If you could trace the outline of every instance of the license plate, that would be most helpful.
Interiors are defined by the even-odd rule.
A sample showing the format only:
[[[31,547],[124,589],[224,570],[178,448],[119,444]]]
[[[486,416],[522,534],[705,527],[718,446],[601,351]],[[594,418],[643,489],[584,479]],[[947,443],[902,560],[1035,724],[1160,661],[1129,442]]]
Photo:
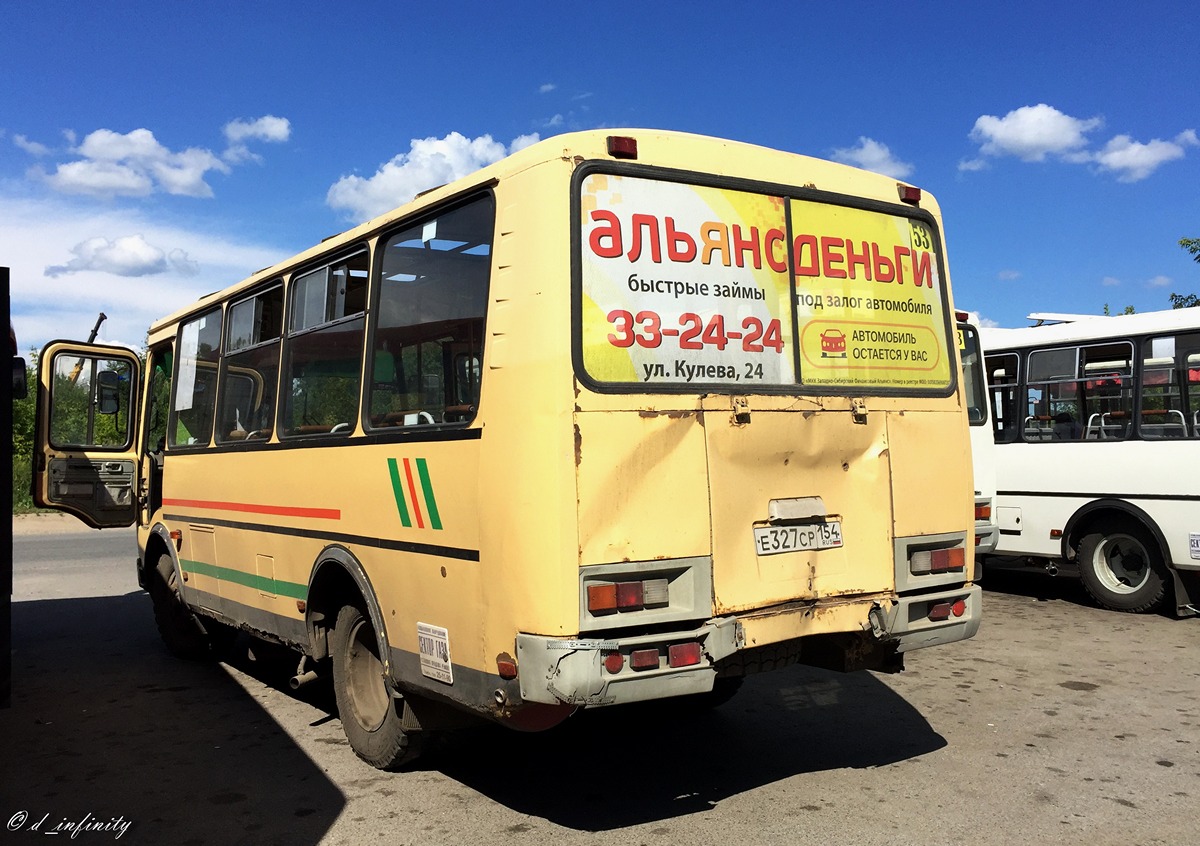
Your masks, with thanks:
[[[841,547],[843,545],[840,520],[834,520],[823,523],[799,525],[755,527],[753,531],[757,555],[761,556],[779,554],[798,551],[810,551]]]

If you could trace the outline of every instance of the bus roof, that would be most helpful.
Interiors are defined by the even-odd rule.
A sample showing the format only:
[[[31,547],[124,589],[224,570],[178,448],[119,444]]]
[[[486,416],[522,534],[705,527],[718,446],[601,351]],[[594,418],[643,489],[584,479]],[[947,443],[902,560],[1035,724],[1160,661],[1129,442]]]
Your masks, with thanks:
[[[779,184],[796,185],[895,204],[900,202],[898,187],[912,184],[847,165],[745,143],[674,131],[629,128],[593,130],[564,134],[545,139],[465,177],[423,193],[407,203],[255,273],[244,280],[205,297],[155,322],[150,328],[150,342],[157,342],[183,318],[237,294],[240,290],[276,278],[323,255],[370,238],[382,230],[426,208],[485,187],[541,163],[554,160],[579,163],[586,160],[619,161],[628,157],[614,157],[608,152],[608,137],[630,137],[637,140],[636,163]],[[922,192],[918,206],[940,219],[940,211],[934,197]]]
[[[1179,309],[1111,316],[1090,316],[1056,315],[1063,322],[1020,328],[981,328],[980,333],[984,348],[988,351],[1094,340],[1115,337],[1135,336],[1200,329],[1200,308]],[[1031,315],[1029,319],[1052,319],[1046,314]]]

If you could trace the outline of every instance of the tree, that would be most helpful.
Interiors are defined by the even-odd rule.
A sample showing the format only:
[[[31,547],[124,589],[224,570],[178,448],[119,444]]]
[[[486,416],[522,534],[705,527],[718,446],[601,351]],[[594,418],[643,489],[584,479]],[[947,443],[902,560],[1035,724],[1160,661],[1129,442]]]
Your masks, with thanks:
[[[1179,294],[1173,293],[1168,296],[1174,309],[1200,306],[1200,296],[1193,294]],[[1182,248],[1191,253],[1195,261],[1200,262],[1200,238],[1181,238],[1179,244]]]

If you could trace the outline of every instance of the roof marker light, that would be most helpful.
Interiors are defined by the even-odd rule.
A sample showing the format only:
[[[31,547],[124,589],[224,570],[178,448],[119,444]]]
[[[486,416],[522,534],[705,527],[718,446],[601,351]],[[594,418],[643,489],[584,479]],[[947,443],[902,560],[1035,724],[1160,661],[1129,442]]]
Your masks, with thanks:
[[[627,136],[607,136],[607,146],[608,154],[614,158],[634,160],[638,158],[637,142],[635,138]]]
[[[898,183],[897,187],[900,200],[905,203],[915,206],[920,204],[922,192],[920,188],[913,186]]]

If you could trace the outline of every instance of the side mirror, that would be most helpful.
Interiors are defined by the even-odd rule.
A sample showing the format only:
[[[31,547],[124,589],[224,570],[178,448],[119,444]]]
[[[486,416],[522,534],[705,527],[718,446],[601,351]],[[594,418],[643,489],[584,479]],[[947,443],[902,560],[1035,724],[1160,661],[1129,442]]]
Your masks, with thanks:
[[[13,364],[12,399],[17,400],[26,398],[28,393],[26,363],[24,359],[20,357],[13,357]]]
[[[119,397],[119,375],[114,371],[100,371],[97,376],[98,380],[98,387],[96,403],[99,413],[106,415],[116,414],[120,408]]]

